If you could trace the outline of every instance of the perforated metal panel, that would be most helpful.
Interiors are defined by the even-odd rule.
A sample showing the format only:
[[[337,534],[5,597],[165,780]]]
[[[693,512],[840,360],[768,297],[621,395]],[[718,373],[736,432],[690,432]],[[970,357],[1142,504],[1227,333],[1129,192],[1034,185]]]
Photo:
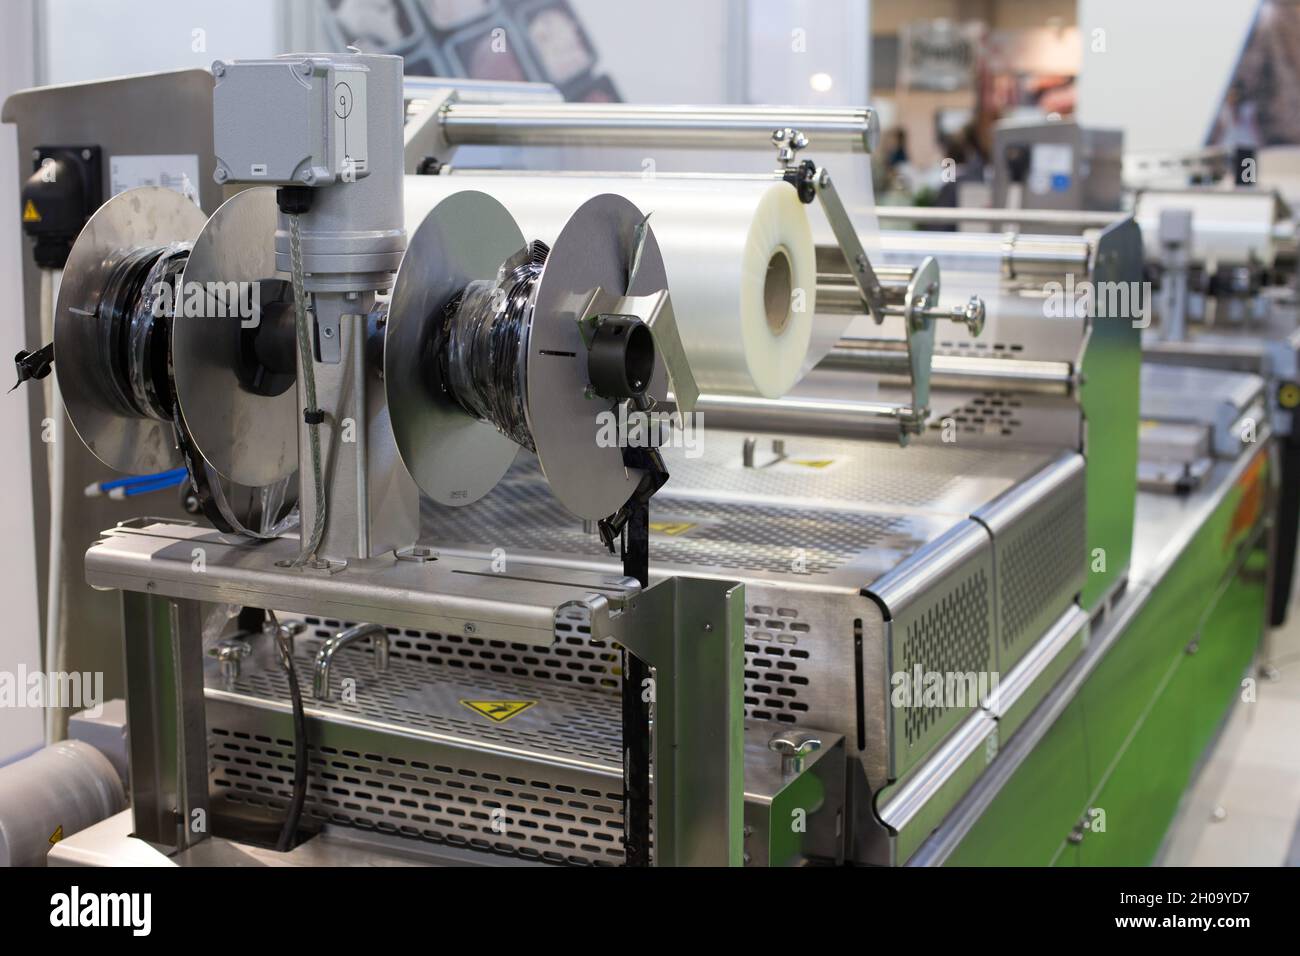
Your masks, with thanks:
[[[681,449],[671,449],[664,455],[672,477],[655,501],[707,496],[722,500],[773,501],[784,504],[834,503],[840,509],[881,513],[912,512],[963,515],[1032,474],[1051,458],[1038,451],[983,448],[956,444],[913,444],[906,448],[888,443],[791,437],[784,440],[782,456],[772,451],[770,441],[758,441],[752,467],[743,467],[744,434],[705,429],[699,457],[689,459]]]
[[[1001,647],[1013,661],[1025,647],[1041,636],[1040,620],[1044,615],[1043,594],[1069,592],[1071,582],[1077,582],[1081,564],[1086,561],[1084,512],[1077,500],[1061,499],[1034,520],[1025,524],[1007,541],[999,543],[999,610]]]
[[[990,674],[995,667],[991,630],[991,599],[989,575],[983,567],[979,567],[945,592],[940,598],[909,619],[903,628],[899,669],[903,674],[936,673],[941,675]],[[913,686],[913,702],[901,709],[902,731],[909,748],[915,747],[938,725],[949,708],[946,704],[928,705],[918,693],[921,688]]]
[[[808,666],[812,652],[812,627],[801,616],[799,609],[791,607],[775,607],[763,604],[752,604],[747,608],[745,654],[745,705],[747,718],[793,724],[805,719],[810,709],[808,698],[812,669]]]
[[[400,737],[359,730],[350,738],[358,747],[319,743],[309,747],[310,777],[303,822],[330,823],[544,862],[586,865],[618,865],[623,859],[620,778],[591,776],[581,776],[536,766],[526,777],[517,775],[528,766],[520,761],[500,770],[471,751],[431,758],[429,749],[404,745]],[[252,708],[209,704],[212,810],[215,814],[269,821],[282,819],[292,795],[293,749],[290,738],[265,734],[269,726],[286,731],[285,718]],[[310,737],[337,737],[338,725],[312,721]]]
[[[888,765],[877,769],[877,777],[897,781],[921,761],[970,712],[980,706],[979,696],[969,688],[991,687],[996,667],[993,542],[986,527],[969,519],[926,548],[910,566],[903,566],[872,586],[872,592],[886,609],[888,655],[882,666],[878,686],[883,700],[885,738],[888,742]],[[944,691],[936,700],[925,693],[936,679]],[[902,701],[893,700],[891,694],[901,685],[910,695]]]
[[[339,652],[332,665],[333,698],[321,707],[337,714],[447,735],[471,736],[493,743],[523,748],[540,747],[554,754],[580,760],[621,761],[618,745],[620,718],[615,709],[595,703],[582,689],[560,686],[546,687],[547,714],[541,720],[527,714],[496,725],[457,705],[461,699],[535,699],[540,691],[535,681],[481,671],[461,678],[430,664],[409,660],[380,674],[373,669],[373,653],[367,648],[352,647]],[[235,693],[270,701],[289,699],[288,677],[279,667],[245,668],[230,690]],[[295,660],[301,682],[311,673],[319,640],[300,638]],[[338,692],[345,681],[354,691],[354,700]]]
[[[585,689],[618,692],[619,653],[602,642],[592,642],[589,638],[590,629],[582,614],[568,611],[557,627],[558,639],[550,648],[485,639],[463,635],[390,628],[390,657],[396,660],[408,660],[469,675],[484,675],[541,681]],[[317,636],[323,638],[354,623],[307,617],[305,621]]]
[[[374,675],[374,654],[365,644],[340,650],[334,662],[336,690],[345,687],[356,698],[320,703],[307,696],[309,773],[304,825],[331,824],[539,862],[572,865],[619,865],[623,862],[618,697],[604,692],[600,684],[561,687],[554,679],[499,678],[483,672],[500,658],[483,645],[447,645],[473,654],[457,656],[461,667],[429,662],[446,655],[443,635],[394,634],[389,671]],[[214,662],[207,666],[211,805],[218,833],[277,832],[292,797],[294,766],[286,677],[271,661],[263,641],[233,684],[225,685]],[[762,745],[782,724],[753,721],[746,728],[746,819],[767,820],[775,755]],[[494,724],[468,711],[453,712],[461,696],[535,699],[537,703],[505,723]],[[321,635],[331,633],[346,622],[307,619],[311,630],[298,638],[295,659],[304,685]],[[809,833],[841,834],[842,790],[827,795],[826,815]],[[746,827],[746,853],[769,860],[768,827]],[[760,622],[766,641],[783,630]],[[559,656],[546,663],[561,667],[566,658]],[[839,748],[839,736],[821,738]],[[411,710],[413,698],[425,709]],[[760,606],[758,613],[780,613]]]
[[[304,634],[298,638],[295,660],[309,711],[310,773],[305,819],[369,829],[437,843],[557,863],[618,865],[622,860],[620,719],[618,698],[577,687],[432,664],[398,645],[387,672],[375,673],[373,652],[359,645],[340,651],[333,662],[334,699],[322,703],[311,698],[308,685],[318,638]],[[287,676],[261,652],[229,687],[210,669],[207,693],[213,811],[219,818],[248,821],[281,819],[292,793],[293,765]],[[497,723],[463,705],[462,700],[525,699],[536,703],[505,722]]]
[[[879,547],[916,547],[914,526],[902,516],[853,512],[814,522],[806,510],[764,504],[693,500],[688,503],[666,496],[652,508],[653,562],[655,566],[709,567],[719,573],[736,572],[790,574],[798,558],[799,573],[816,579],[844,566],[863,550]],[[472,543],[487,549],[556,553],[613,561],[609,551],[552,497],[540,474],[524,469],[512,475],[472,508],[440,508],[426,501],[422,518],[427,540],[434,542]]]
[[[975,515],[993,532],[997,587],[998,667],[1005,674],[1073,602],[1083,588],[1088,566],[1084,462],[1077,456],[1063,456],[1042,472],[1022,494],[1001,499]]]
[[[937,394],[934,399],[938,413],[933,417],[928,426],[931,431],[943,432],[951,421],[953,429],[959,434],[995,435],[1008,438],[1013,437],[1021,430],[1024,399],[1008,392],[996,391],[986,391],[952,407],[942,406],[943,397]]]

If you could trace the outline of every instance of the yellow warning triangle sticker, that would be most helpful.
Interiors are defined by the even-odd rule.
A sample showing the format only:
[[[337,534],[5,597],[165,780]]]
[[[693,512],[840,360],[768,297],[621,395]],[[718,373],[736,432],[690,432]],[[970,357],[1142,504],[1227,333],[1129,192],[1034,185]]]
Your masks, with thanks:
[[[538,702],[533,700],[474,700],[462,699],[458,701],[464,706],[484,717],[498,723],[511,719]]]
[[[42,218],[32,200],[28,199],[24,207],[22,218],[22,222],[40,222]]]
[[[52,846],[64,838],[64,830],[62,825],[59,825],[50,836],[48,840],[50,846]]]

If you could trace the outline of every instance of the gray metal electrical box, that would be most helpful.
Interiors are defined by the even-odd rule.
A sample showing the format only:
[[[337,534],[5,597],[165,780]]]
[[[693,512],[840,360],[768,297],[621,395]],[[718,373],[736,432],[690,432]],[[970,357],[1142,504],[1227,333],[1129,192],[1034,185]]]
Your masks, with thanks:
[[[1123,135],[1121,130],[1088,128],[1071,121],[1042,120],[1030,122],[1004,121],[995,127],[993,145],[994,185],[992,206],[1047,210],[1117,211],[1121,208]],[[1052,231],[1056,226],[1026,226],[1024,232]]]
[[[317,187],[364,178],[368,173],[367,112],[367,68],[353,57],[297,56],[262,60],[218,61],[211,67],[215,83],[213,95],[215,167],[214,178],[218,183],[295,184]]]

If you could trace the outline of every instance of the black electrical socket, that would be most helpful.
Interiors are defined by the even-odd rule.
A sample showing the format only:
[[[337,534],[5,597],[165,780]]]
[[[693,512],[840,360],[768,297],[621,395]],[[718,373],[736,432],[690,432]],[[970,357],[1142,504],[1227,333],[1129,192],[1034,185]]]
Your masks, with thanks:
[[[103,202],[103,181],[101,151],[99,146],[38,146],[33,157],[33,172],[23,185],[20,206],[20,215],[24,232],[35,240],[34,254],[37,264],[43,268],[63,268],[73,243],[83,226]]]

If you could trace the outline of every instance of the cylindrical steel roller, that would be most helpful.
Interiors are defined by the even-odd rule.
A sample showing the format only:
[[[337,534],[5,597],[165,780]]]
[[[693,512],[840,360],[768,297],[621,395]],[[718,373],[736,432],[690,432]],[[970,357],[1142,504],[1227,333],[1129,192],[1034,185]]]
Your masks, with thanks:
[[[452,102],[443,109],[442,129],[450,145],[533,145],[634,146],[713,148],[772,148],[770,133],[779,128],[797,129],[808,138],[810,149],[872,152],[879,138],[879,121],[870,108],[832,108],[745,106],[650,106],[630,104],[541,103],[489,104]]]

